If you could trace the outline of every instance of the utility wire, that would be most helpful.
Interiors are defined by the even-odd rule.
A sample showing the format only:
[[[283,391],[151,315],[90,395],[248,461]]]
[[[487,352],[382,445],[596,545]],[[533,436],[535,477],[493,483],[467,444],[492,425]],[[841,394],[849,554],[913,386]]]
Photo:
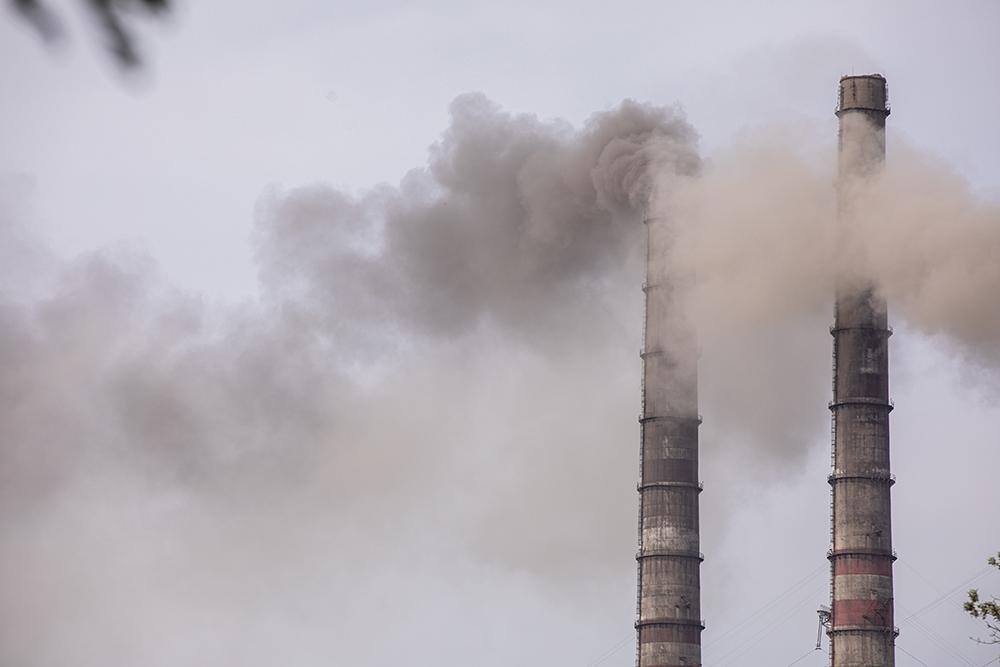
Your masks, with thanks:
[[[971,667],[975,667],[973,661],[963,654],[960,650],[922,622],[916,619],[917,614],[911,614],[901,622],[908,624],[924,635],[940,648]],[[927,578],[908,561],[901,558],[897,560],[907,568],[929,587],[932,591],[940,596],[943,595],[945,599],[952,593],[943,593],[940,588]],[[908,613],[897,605],[897,609],[902,613]]]
[[[939,635],[919,621],[915,619],[907,619],[909,620],[903,621],[923,634],[935,644],[953,657],[960,660],[971,667],[975,667],[975,664],[969,658],[964,655],[956,648]]]
[[[817,651],[820,651],[820,649],[814,647],[806,653],[792,662],[786,667],[791,667]]]
[[[814,569],[797,582],[748,615],[740,622],[712,640],[706,647],[716,645],[725,638],[738,630],[742,628],[775,605],[785,597],[808,583],[819,573],[823,570],[828,569],[828,565],[824,564]]]
[[[926,667],[930,667],[927,663],[917,657],[902,647],[896,644],[896,648],[912,658],[922,665],[925,665]]]
[[[942,638],[914,618],[938,605],[963,587],[974,582],[989,572],[991,568],[987,567],[907,616],[902,622],[909,624],[927,637],[940,648],[969,665],[974,665],[968,658],[952,647]],[[821,565],[768,602],[748,615],[744,619],[716,638],[707,646],[715,646],[723,639],[743,628],[768,611],[784,598],[800,589],[805,585],[827,566]],[[784,621],[796,612],[808,598],[803,598],[787,613],[755,633],[722,656],[719,665],[729,661],[734,652],[745,647],[751,648],[772,631],[775,623]],[[632,632],[587,665],[587,667],[597,667],[605,662],[624,647],[632,637]],[[941,592],[937,587],[906,561],[899,560],[908,568],[936,592]],[[924,666],[928,665],[898,644],[895,647]],[[814,648],[788,665],[790,667],[800,662],[818,649]],[[980,666],[986,667],[1000,660],[999,656]]]
[[[906,622],[936,606],[963,587],[972,583],[986,574],[991,570],[991,566],[986,566],[970,578],[959,584],[955,587],[939,597],[923,606],[902,621]]]
[[[775,629],[797,613],[803,605],[820,592],[811,588],[805,597],[799,599],[786,613],[772,621],[725,654],[715,663],[715,667],[721,667],[732,660],[735,656],[741,656],[748,650],[756,646],[759,642],[772,633]]]
[[[631,633],[625,637],[614,646],[602,654],[592,662],[588,663],[587,667],[596,667],[609,659],[622,648],[631,640],[633,633]]]
[[[940,595],[942,592],[939,587],[932,582],[920,572],[913,567],[909,562],[909,561],[897,556],[897,562],[898,562],[906,567],[911,571],[929,587],[936,593]]]

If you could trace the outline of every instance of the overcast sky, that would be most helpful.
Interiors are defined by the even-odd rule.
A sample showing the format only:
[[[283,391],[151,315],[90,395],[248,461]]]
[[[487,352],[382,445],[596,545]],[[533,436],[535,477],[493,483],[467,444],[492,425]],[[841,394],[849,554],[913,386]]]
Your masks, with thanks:
[[[805,128],[836,143],[836,85],[840,74],[883,72],[890,86],[889,160],[898,141],[946,162],[983,199],[1000,206],[1000,6],[995,2],[547,2],[324,3],[303,1],[180,3],[168,20],[139,31],[148,67],[136,77],[121,77],[76,7],[65,7],[70,40],[51,51],[11,16],[0,21],[0,176],[3,301],[6,371],[0,519],[0,587],[15,594],[0,597],[0,662],[23,667],[113,665],[630,665],[634,659],[635,532],[641,291],[603,310],[606,320],[576,335],[576,323],[601,316],[575,305],[552,323],[436,334],[426,343],[375,327],[337,339],[335,378],[323,376],[322,345],[299,341],[291,314],[268,329],[269,216],[301,186],[335,188],[359,198],[428,164],[429,149],[449,126],[452,100],[479,91],[504,110],[580,125],[627,99],[682,108],[708,159],[754,132]],[[986,664],[997,652],[969,640],[980,628],[960,610],[969,582],[1000,592],[1000,574],[986,572],[984,558],[1000,549],[996,512],[1000,386],[996,367],[966,361],[944,337],[929,337],[897,319],[891,344],[894,543],[899,665]],[[702,478],[704,665],[823,665],[826,654],[807,654],[816,638],[816,607],[828,601],[829,417],[823,395],[810,415],[790,403],[811,434],[794,454],[761,466],[711,411],[726,409],[722,362],[706,359]],[[199,420],[186,444],[141,376],[152,368],[195,405],[230,406],[239,417]],[[830,336],[823,327],[807,335],[808,376],[822,381],[829,363]],[[258,425],[237,395],[258,381],[281,388],[262,397]],[[797,395],[801,389],[773,381],[762,392]],[[103,397],[106,369],[115,368],[112,398]],[[191,338],[189,317],[210,322]]]

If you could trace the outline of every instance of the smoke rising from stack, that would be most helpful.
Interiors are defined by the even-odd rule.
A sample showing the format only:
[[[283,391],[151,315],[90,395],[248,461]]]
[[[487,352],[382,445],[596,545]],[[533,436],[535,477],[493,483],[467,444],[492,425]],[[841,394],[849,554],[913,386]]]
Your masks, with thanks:
[[[616,110],[595,115],[580,132],[561,122],[507,114],[481,95],[465,95],[452,104],[452,124],[431,150],[428,167],[411,171],[398,188],[382,187],[357,198],[323,185],[274,196],[262,206],[260,255],[265,276],[273,276],[283,288],[292,276],[303,287],[302,295],[335,317],[368,323],[391,322],[418,333],[449,337],[473,327],[484,317],[502,328],[526,333],[557,321],[603,279],[619,270],[641,237],[637,222],[653,183],[652,173],[692,173],[699,163],[693,127],[674,112],[626,101]]]
[[[986,258],[1000,250],[1000,205],[977,196],[953,169],[894,136],[885,167],[870,179],[854,183],[847,198],[856,203],[851,214],[837,223],[835,146],[822,135],[826,130],[789,124],[747,133],[706,160],[699,178],[683,181],[670,204],[684,220],[672,260],[675,271],[697,271],[698,279],[691,296],[702,348],[702,412],[708,416],[702,433],[706,442],[726,443],[728,454],[768,475],[797,460],[807,442],[815,442],[824,417],[814,409],[829,394],[827,329],[831,318],[829,299],[836,280],[872,276],[880,292],[890,301],[893,321],[935,339],[974,372],[970,376],[994,386],[1000,366],[1000,311],[993,296],[1000,285],[1000,267]],[[834,241],[838,223],[843,252],[838,257]],[[763,386],[776,392],[768,398],[759,394]]]
[[[995,367],[999,362],[996,344],[1000,337],[1000,312],[991,298],[1000,281],[1000,267],[987,259],[1000,247],[1000,206],[976,196],[965,181],[949,167],[894,137],[885,168],[868,180],[853,183],[847,197],[856,204],[841,226],[845,250],[835,257],[833,229],[835,225],[834,152],[825,150],[815,138],[802,134],[784,136],[777,130],[749,136],[715,156],[698,179],[679,198],[692,218],[686,243],[679,245],[674,262],[698,266],[699,278],[695,300],[704,326],[711,330],[802,314],[814,310],[837,277],[874,276],[881,292],[892,302],[895,315],[925,334],[943,334],[956,349],[975,361]]]
[[[503,112],[480,95],[456,99],[450,125],[428,160],[399,183],[356,195],[323,185],[267,194],[259,205],[258,244],[262,300],[223,307],[177,292],[158,278],[152,261],[130,250],[109,250],[66,261],[52,259],[29,234],[30,215],[4,210],[2,248],[29,247],[0,269],[6,287],[0,307],[0,437],[0,585],[0,662],[15,664],[218,664],[234,645],[244,650],[240,664],[329,664],[331,655],[362,665],[411,659],[407,639],[352,642],[395,594],[428,601],[468,609],[462,590],[531,577],[547,586],[546,602],[573,619],[581,597],[606,591],[618,570],[630,577],[634,530],[634,490],[643,205],[654,190],[663,209],[684,223],[671,266],[698,271],[694,300],[703,349],[702,412],[706,414],[705,458],[729,456],[738,442],[761,461],[791,463],[823,427],[828,375],[829,296],[837,268],[828,250],[833,214],[833,148],[782,132],[759,132],[699,164],[693,128],[672,111],[630,103],[596,116],[583,128]],[[870,236],[871,256],[852,256],[845,270],[866,271],[871,265],[898,318],[947,341],[963,355],[996,369],[1000,319],[996,306],[1000,208],[976,198],[949,169],[894,142],[885,173],[857,196],[868,201],[857,226]],[[522,610],[538,600],[514,585],[497,607]],[[402,606],[393,620],[416,628],[428,610]],[[712,482],[701,515],[711,517],[724,485]],[[762,378],[800,391],[760,391]],[[441,645],[466,657],[469,646],[450,639]],[[427,657],[428,665],[454,661],[444,653]],[[53,276],[41,286],[39,265]]]

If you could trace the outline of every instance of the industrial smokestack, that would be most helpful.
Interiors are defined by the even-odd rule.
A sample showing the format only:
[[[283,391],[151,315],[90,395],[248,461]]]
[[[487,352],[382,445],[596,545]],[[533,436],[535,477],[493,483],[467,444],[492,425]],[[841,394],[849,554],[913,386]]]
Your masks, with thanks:
[[[644,286],[646,311],[644,337],[639,494],[640,492],[637,604],[637,663],[639,667],[676,667],[701,665],[700,571],[699,534],[698,427],[697,345],[686,303],[691,282],[682,276],[667,276],[667,259],[674,234],[666,218],[647,218],[647,278]]]
[[[829,629],[832,667],[891,667],[894,663],[894,643],[892,563],[895,559],[891,538],[890,490],[894,481],[890,471],[889,444],[888,346],[889,330],[885,298],[878,294],[870,277],[858,276],[842,279],[837,286],[833,337],[832,466],[832,547],[830,551],[832,611]],[[841,223],[853,216],[851,193],[857,183],[880,169],[885,157],[885,122],[889,112],[886,80],[878,74],[841,77],[839,89],[839,159],[838,200]]]

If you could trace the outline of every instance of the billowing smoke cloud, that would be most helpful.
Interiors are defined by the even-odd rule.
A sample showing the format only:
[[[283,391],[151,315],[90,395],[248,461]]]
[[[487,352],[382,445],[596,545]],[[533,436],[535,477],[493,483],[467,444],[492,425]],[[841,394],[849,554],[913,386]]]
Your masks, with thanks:
[[[933,337],[977,371],[976,377],[993,385],[1000,367],[1000,311],[995,296],[1000,288],[1000,265],[989,259],[1000,254],[1000,206],[977,197],[949,167],[892,137],[886,165],[867,179],[842,183],[843,198],[838,216],[836,146],[807,127],[785,126],[749,133],[708,160],[697,179],[671,179],[671,196],[658,205],[675,217],[678,233],[668,265],[675,274],[697,273],[698,280],[690,295],[701,338],[703,403],[706,441],[726,444],[726,466],[760,465],[780,472],[796,460],[828,420],[814,408],[829,399],[831,298],[837,280],[871,279],[889,301],[891,322]]]
[[[690,233],[679,245],[674,262],[697,267],[701,279],[695,298],[708,331],[760,320],[780,319],[827,305],[834,280],[870,276],[889,300],[895,317],[928,334],[944,334],[965,354],[984,363],[996,365],[1000,326],[1000,311],[993,298],[1000,281],[1000,266],[989,260],[1000,248],[1000,206],[977,198],[964,180],[943,164],[894,138],[885,167],[869,178],[847,184],[850,215],[836,216],[833,151],[807,135],[782,136],[778,132],[757,134],[716,156],[700,179],[692,181],[681,196],[690,222],[681,228]]]
[[[675,111],[628,102],[591,118],[583,128],[505,112],[480,95],[466,95],[452,105],[452,121],[422,169],[358,195],[320,184],[264,196],[257,209],[261,300],[221,307],[171,289],[142,254],[116,249],[60,262],[26,232],[31,214],[7,205],[1,227],[5,289],[0,307],[0,580],[0,664],[91,665],[455,664],[476,654],[476,664],[581,664],[606,645],[590,646],[577,632],[589,598],[600,596],[610,618],[631,618],[643,232],[647,202],[677,221],[672,268],[699,275],[693,301],[702,338],[706,471],[718,475],[749,460],[767,466],[788,465],[820,437],[828,391],[830,295],[839,268],[875,276],[898,317],[923,332],[943,335],[968,358],[995,367],[1000,332],[997,293],[998,210],[971,195],[961,181],[924,157],[894,148],[885,172],[857,195],[862,215],[845,229],[835,226],[832,146],[797,135],[762,132],[700,163],[694,129]],[[858,247],[849,266],[835,266],[830,250],[834,233],[846,234]],[[730,499],[712,483],[702,514],[719,518]],[[530,618],[539,635],[504,636],[512,617]],[[447,631],[473,613],[480,630]]]
[[[31,216],[21,204],[4,208],[4,252],[10,255],[0,316],[0,411],[0,586],[0,663],[23,665],[387,664],[413,660],[412,633],[423,642],[476,607],[485,633],[495,634],[507,615],[559,613],[538,623],[548,638],[572,631],[584,597],[609,594],[618,559],[631,559],[641,234],[638,220],[655,172],[696,170],[695,133],[677,113],[630,102],[593,117],[583,129],[503,112],[480,95],[457,99],[451,126],[433,148],[427,168],[413,171],[398,185],[355,196],[320,185],[265,197],[259,208],[261,301],[221,307],[171,289],[143,254],[115,248],[61,263],[28,234]],[[422,664],[455,664],[487,639],[469,634],[468,641],[422,643]],[[559,593],[542,601],[525,577]],[[482,591],[508,591],[483,609]],[[369,637],[373,620],[386,629],[384,642]],[[592,584],[560,585],[587,572]],[[529,636],[517,639],[534,656]]]
[[[507,114],[480,94],[460,96],[452,105],[452,125],[432,148],[428,167],[410,172],[398,188],[382,187],[358,197],[321,185],[272,196],[262,204],[260,256],[266,289],[289,289],[291,281],[316,310],[355,326],[388,323],[416,333],[450,337],[486,320],[508,331],[530,334],[578,319],[580,304],[633,257],[642,238],[637,223],[653,186],[652,174],[692,174],[698,167],[694,129],[673,111],[626,102],[614,111],[594,115],[580,132],[561,122]]]

